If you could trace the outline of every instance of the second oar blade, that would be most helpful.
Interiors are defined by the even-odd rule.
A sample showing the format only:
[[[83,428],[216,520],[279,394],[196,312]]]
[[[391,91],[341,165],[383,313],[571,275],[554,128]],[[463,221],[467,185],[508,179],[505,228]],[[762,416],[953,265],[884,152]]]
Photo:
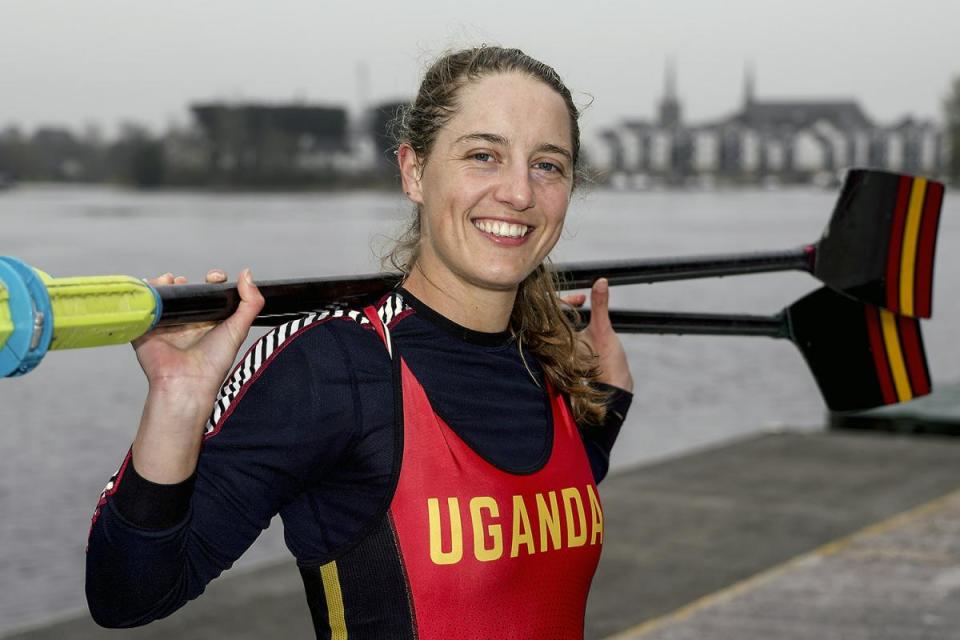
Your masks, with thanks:
[[[932,311],[933,269],[937,232],[944,191],[943,184],[923,178],[872,170],[856,169],[848,173],[829,224],[817,245],[813,275],[829,286],[861,300],[904,316],[930,318]]]
[[[821,288],[790,306],[786,311],[792,340],[802,352],[830,409],[837,411],[860,410],[907,401],[931,393],[932,387],[918,319],[894,314],[873,305],[857,302],[826,288]]]
[[[904,402],[929,393],[932,388],[918,319],[894,315],[878,307],[853,300],[828,288],[821,288],[798,301],[778,315],[768,316],[611,310],[610,317],[615,330],[626,333],[763,336],[790,339],[801,351],[828,407],[834,411],[855,411]],[[580,311],[582,324],[589,321],[590,311]]]

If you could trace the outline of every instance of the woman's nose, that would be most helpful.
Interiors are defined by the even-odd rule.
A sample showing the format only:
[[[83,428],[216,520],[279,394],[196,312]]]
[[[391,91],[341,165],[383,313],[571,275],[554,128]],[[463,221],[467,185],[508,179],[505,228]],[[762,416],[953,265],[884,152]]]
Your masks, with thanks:
[[[513,166],[503,168],[495,195],[496,199],[516,211],[523,211],[531,208],[535,205],[533,188],[531,182],[531,178],[525,165]]]

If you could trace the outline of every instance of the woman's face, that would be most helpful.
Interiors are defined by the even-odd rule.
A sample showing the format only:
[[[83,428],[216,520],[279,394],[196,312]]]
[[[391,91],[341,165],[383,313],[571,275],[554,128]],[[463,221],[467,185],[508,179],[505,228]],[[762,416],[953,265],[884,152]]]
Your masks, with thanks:
[[[409,147],[399,152],[405,191],[421,208],[421,237],[418,264],[428,278],[439,286],[462,285],[500,290],[512,290],[546,258],[560,236],[573,185],[573,168],[570,117],[562,97],[543,82],[521,73],[487,75],[465,85],[458,94],[458,110],[437,136],[427,161],[421,165]]]

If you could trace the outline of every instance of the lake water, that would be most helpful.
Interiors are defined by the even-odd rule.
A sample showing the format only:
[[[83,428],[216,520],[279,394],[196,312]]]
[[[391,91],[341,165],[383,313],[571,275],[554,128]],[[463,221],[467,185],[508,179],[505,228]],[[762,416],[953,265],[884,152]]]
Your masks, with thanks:
[[[126,274],[141,277],[171,270],[198,281],[209,267],[220,266],[234,276],[243,266],[252,266],[257,280],[379,271],[378,252],[398,229],[409,208],[395,195],[376,193],[250,195],[181,193],[144,194],[111,189],[31,187],[0,193],[0,255],[13,255],[54,275]],[[0,381],[0,631],[84,607],[83,584],[84,548],[90,517],[101,488],[129,448],[147,387],[129,346],[53,353],[28,377]],[[758,338],[628,336],[625,340],[637,384],[635,402],[614,453],[614,468],[645,462],[763,430],[783,428],[819,429],[826,412],[801,356],[789,342]],[[818,238],[833,208],[834,192],[799,189],[775,191],[659,192],[638,193],[599,191],[576,195],[556,259],[571,261],[791,248]],[[662,310],[775,313],[818,285],[806,274],[788,273],[620,288],[613,291],[614,306]],[[936,269],[935,318],[923,325],[932,376],[938,385],[960,381],[960,295],[960,200],[948,196],[942,219]],[[237,566],[248,566],[277,558],[286,552],[278,525],[263,535]]]

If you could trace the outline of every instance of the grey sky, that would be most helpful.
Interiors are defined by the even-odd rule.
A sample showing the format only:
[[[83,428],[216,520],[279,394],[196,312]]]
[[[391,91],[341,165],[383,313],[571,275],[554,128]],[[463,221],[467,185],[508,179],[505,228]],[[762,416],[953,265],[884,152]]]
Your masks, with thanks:
[[[679,92],[690,119],[724,115],[740,104],[744,62],[755,63],[759,97],[857,97],[870,115],[884,122],[907,113],[938,117],[950,78],[960,73],[960,3],[956,0],[833,0],[650,0],[591,2],[482,1],[328,2],[301,0],[167,0],[147,3],[130,0],[0,0],[0,126],[16,122],[31,128],[42,123],[82,124],[95,121],[108,129],[121,118],[140,120],[158,129],[173,121],[188,122],[186,104],[195,99],[304,100],[356,105],[359,101],[358,65],[368,68],[367,96],[371,101],[411,95],[423,65],[444,48],[486,42],[518,46],[555,66],[582,101],[595,100],[583,123],[588,132],[625,117],[650,117],[662,90],[665,59],[675,58],[679,76]]]

